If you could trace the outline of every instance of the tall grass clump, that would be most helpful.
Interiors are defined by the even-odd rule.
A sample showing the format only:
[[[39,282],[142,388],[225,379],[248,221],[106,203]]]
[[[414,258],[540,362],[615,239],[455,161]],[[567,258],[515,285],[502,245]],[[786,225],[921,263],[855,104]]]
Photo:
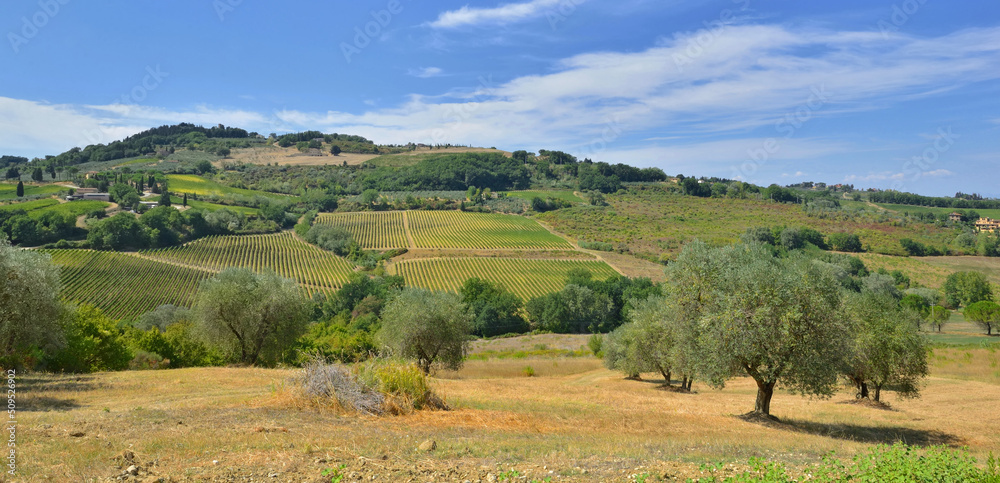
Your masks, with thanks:
[[[414,364],[391,359],[384,359],[374,358],[355,366],[355,372],[359,380],[366,386],[382,394],[385,399],[384,407],[387,412],[394,414],[406,414],[414,410],[431,409],[447,409],[447,405],[430,388],[426,376],[420,368]]]

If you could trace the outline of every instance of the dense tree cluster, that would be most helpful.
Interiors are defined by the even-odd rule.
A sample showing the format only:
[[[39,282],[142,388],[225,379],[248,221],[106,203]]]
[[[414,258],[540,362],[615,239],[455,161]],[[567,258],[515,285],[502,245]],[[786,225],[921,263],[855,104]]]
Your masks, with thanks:
[[[932,197],[890,190],[891,191],[873,191],[868,194],[869,201],[876,203],[881,203],[950,208],[965,209],[1000,209],[1000,200],[992,199],[985,199],[980,196],[957,193],[955,198],[943,197]]]
[[[530,177],[527,168],[521,163],[497,153],[464,153],[444,155],[425,159],[414,165],[399,168],[383,167],[362,174],[361,184],[364,189],[373,189],[379,191],[424,191],[443,190],[466,191],[470,186],[489,188],[494,191],[525,189],[529,187]]]

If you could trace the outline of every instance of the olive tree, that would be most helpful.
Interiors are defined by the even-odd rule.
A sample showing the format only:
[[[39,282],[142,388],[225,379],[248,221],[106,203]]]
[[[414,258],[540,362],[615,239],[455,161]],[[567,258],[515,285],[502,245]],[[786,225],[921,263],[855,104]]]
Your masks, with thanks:
[[[629,314],[629,321],[614,331],[609,338],[610,350],[606,349],[605,365],[609,368],[618,370],[630,377],[635,377],[642,372],[658,372],[664,377],[665,385],[671,385],[673,373],[682,374],[682,388],[689,389],[695,369],[691,362],[697,360],[698,356],[694,346],[696,332],[693,327],[665,297],[651,297],[642,301],[636,302]]]
[[[311,311],[308,301],[299,295],[299,287],[295,281],[283,278],[270,271],[259,274],[244,268],[229,268],[214,277],[203,281],[197,295],[194,310],[198,331],[208,344],[217,348],[232,360],[251,365],[262,363],[270,364],[276,362],[283,353],[290,349],[299,336],[303,334]]]
[[[436,292],[415,288],[406,288],[385,306],[382,312],[382,326],[376,335],[376,342],[395,355],[406,358],[415,359],[423,372],[428,375],[432,364],[439,363],[455,371],[461,367],[467,352],[472,328],[471,317],[458,295],[444,292]]]
[[[902,308],[890,294],[862,293],[849,296],[845,305],[845,310],[850,326],[849,346],[844,361],[846,374],[856,386],[859,397],[880,401],[882,388],[891,387],[902,397],[916,397],[919,393],[919,382],[928,372],[926,340],[919,334],[917,325],[920,315],[910,309]],[[869,393],[869,386],[874,389],[873,395]]]
[[[803,395],[831,396],[837,386],[838,368],[847,332],[839,313],[841,298],[838,283],[827,268],[802,258],[777,259],[761,244],[741,244],[718,249],[708,249],[700,243],[681,252],[673,284],[686,283],[686,306],[699,321],[702,360],[699,370],[713,387],[720,388],[736,374],[744,373],[756,381],[757,393],[753,414],[769,417],[771,400],[778,384]]]
[[[63,310],[59,297],[60,285],[59,267],[52,264],[49,255],[12,247],[7,239],[0,233],[0,277],[4,281],[0,286],[0,366],[7,368],[19,366],[24,356],[34,347],[42,347],[51,342],[58,342],[60,333],[59,320]]]

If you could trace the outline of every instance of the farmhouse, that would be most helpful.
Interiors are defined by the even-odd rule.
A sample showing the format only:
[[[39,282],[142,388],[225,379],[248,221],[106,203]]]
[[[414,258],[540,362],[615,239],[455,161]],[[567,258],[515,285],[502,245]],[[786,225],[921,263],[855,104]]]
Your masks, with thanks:
[[[159,206],[158,202],[152,201],[142,201],[139,203],[149,209],[158,207]]]
[[[1000,221],[989,218],[983,218],[979,219],[975,224],[977,230],[981,232],[992,232],[1000,230]]]
[[[949,220],[953,222],[960,222],[962,218],[962,214],[955,212],[953,212],[949,214]]]
[[[84,193],[81,198],[87,200],[97,200],[101,201],[110,202],[110,197],[109,193]]]
[[[79,195],[81,195],[89,193],[98,193],[98,189],[96,188],[78,188],[74,191]]]

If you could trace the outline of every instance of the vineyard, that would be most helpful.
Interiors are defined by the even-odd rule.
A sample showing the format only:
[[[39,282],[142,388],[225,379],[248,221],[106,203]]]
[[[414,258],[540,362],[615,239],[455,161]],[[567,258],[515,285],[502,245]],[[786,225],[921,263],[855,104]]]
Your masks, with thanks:
[[[503,250],[516,249],[557,250],[571,250],[572,246],[561,238],[550,233],[533,220],[518,216],[487,213],[477,213],[454,211],[394,211],[390,212],[365,212],[322,214],[316,219],[319,224],[342,227],[351,232],[358,243],[365,249],[420,248],[469,249]],[[410,247],[407,230],[415,245]]]
[[[274,234],[242,236],[213,236],[197,240],[184,246],[142,251],[141,256],[173,264],[217,272],[229,267],[246,267],[258,272],[269,269],[284,277],[292,279],[304,286],[303,291],[307,296],[317,291],[329,295],[342,285],[353,270],[353,265],[344,259],[299,240],[290,231]]]
[[[64,300],[91,304],[99,308],[112,318],[130,320],[163,304],[171,304],[179,306],[190,306],[197,291],[200,281],[211,276],[212,272],[152,261],[132,254],[78,250],[47,250],[54,263],[61,266],[62,296]]]
[[[467,278],[478,277],[502,284],[525,300],[549,293],[561,290],[565,283],[568,272],[576,267],[590,270],[595,279],[604,279],[617,274],[614,269],[602,261],[590,260],[534,260],[507,258],[442,258],[440,259],[415,259],[402,261],[394,265],[396,274],[404,277],[406,285],[420,287],[432,290],[457,292]]]
[[[317,217],[316,224],[340,227],[349,231],[360,246],[366,249],[373,249],[384,250],[409,246],[405,231],[404,212],[396,211],[389,212],[360,212],[329,214],[322,214]]]
[[[407,211],[409,229],[417,248],[506,249],[571,250],[572,246],[561,238],[549,232],[533,220],[519,216],[485,213],[472,213],[452,211]]]

